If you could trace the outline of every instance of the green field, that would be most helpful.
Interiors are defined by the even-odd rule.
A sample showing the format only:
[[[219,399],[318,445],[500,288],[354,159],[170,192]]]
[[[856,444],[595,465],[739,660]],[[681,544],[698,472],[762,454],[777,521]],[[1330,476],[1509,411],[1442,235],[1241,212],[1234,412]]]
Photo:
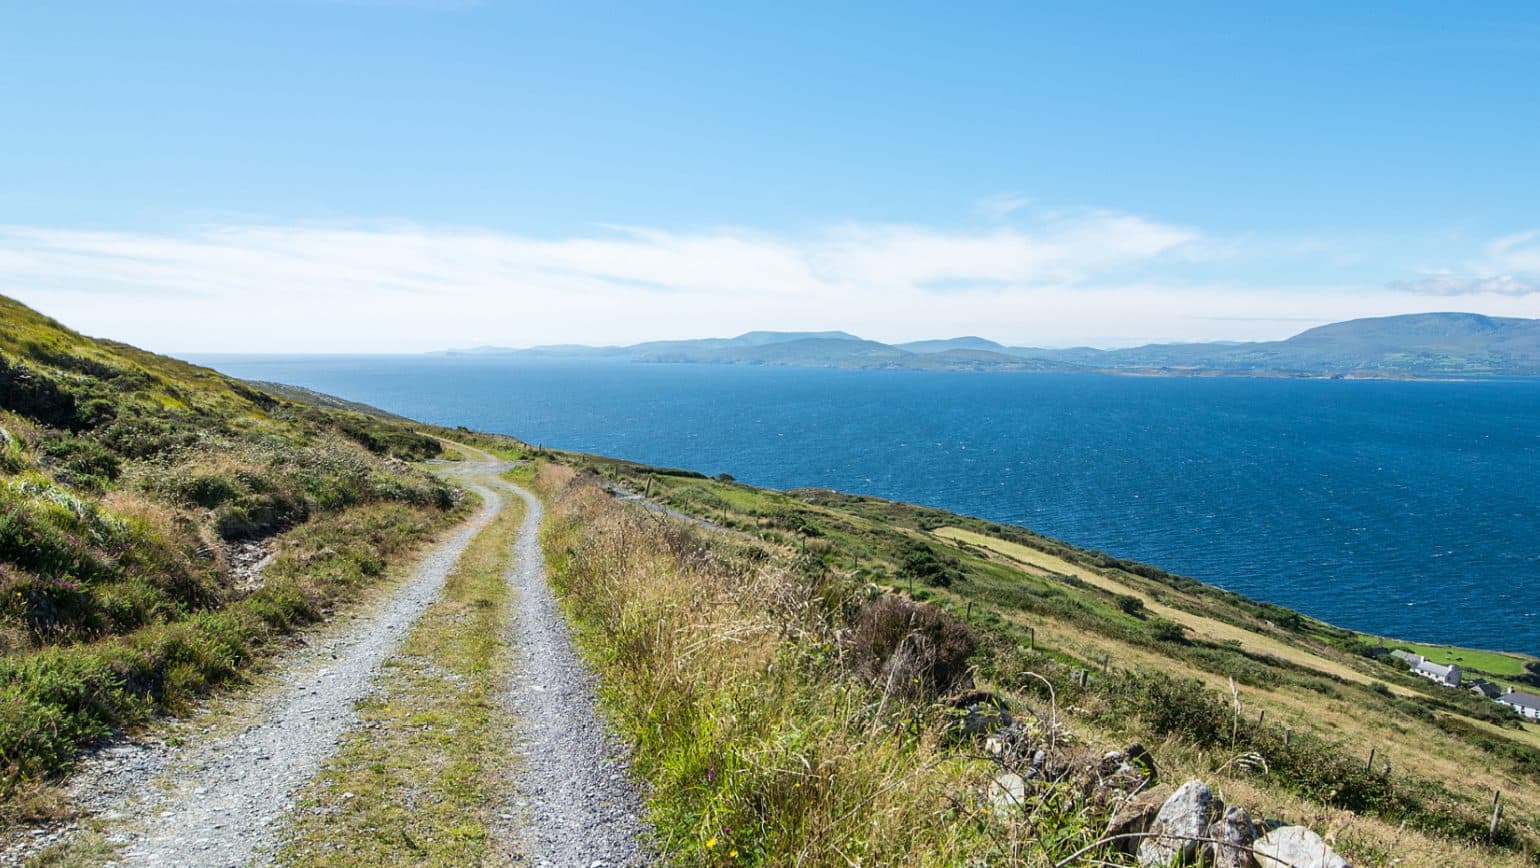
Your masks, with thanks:
[[[1457,664],[1468,673],[1482,674],[1499,678],[1518,678],[1526,675],[1526,665],[1537,663],[1536,659],[1515,654],[1456,647],[1402,642],[1387,643],[1392,647],[1403,647],[1440,664]]]

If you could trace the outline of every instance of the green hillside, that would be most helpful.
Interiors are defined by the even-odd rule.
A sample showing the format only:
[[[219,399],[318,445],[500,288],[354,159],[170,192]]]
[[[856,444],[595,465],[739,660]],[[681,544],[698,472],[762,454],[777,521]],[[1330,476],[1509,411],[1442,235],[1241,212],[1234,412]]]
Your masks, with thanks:
[[[650,492],[653,501],[723,528],[699,535],[717,541],[713,556],[750,572],[767,550],[816,589],[808,601],[832,637],[863,634],[869,599],[897,599],[935,606],[970,636],[973,683],[1003,698],[1020,718],[1057,721],[1080,747],[1097,755],[1135,741],[1149,746],[1167,783],[1199,776],[1251,810],[1329,828],[1340,849],[1364,863],[1455,864],[1529,863],[1540,851],[1540,728],[1471,693],[1434,686],[1378,652],[1378,640],[1150,567],[1043,538],[1024,529],[915,506],[823,490],[769,491],[683,471],[661,470],[592,456],[552,455],[590,485],[622,494]],[[778,651],[779,665],[862,681],[855,647],[827,638]],[[752,745],[732,745],[744,766],[796,767],[817,757],[763,756],[766,744],[797,730],[833,725],[782,711]],[[1446,649],[1465,658],[1469,677],[1486,673],[1531,684],[1540,679],[1540,661],[1521,655]],[[672,816],[736,813],[729,825],[759,821],[743,802],[717,803],[712,795],[686,787],[664,796]],[[608,627],[599,638],[598,660],[614,660],[615,678],[659,690],[650,664],[631,664],[623,627]],[[945,683],[919,677],[932,686],[886,702],[901,720],[946,721]],[[754,685],[775,667],[732,682],[722,697],[700,699],[743,709],[800,701]],[[996,765],[980,760],[929,782],[930,786],[982,794]],[[1111,819],[1092,803],[1073,802],[1053,823],[1090,825],[1088,844]],[[886,763],[962,762],[966,759],[920,740]],[[639,722],[639,743],[663,757],[683,748],[656,731],[656,720]],[[697,674],[726,664],[702,660],[677,677],[688,683],[715,684],[725,676]],[[933,843],[956,859],[993,845],[947,838]],[[1487,835],[1494,790],[1503,792],[1505,819],[1494,841]],[[664,558],[688,544],[666,537],[656,543]],[[639,612],[603,612],[607,624],[625,624]],[[700,614],[680,614],[678,629],[693,633]],[[844,666],[826,659],[831,643],[844,649]]]
[[[439,441],[385,418],[289,402],[205,369],[115,343],[86,338],[8,299],[0,298],[0,732],[0,781],[11,818],[26,807],[19,794],[70,764],[75,747],[168,710],[247,669],[281,634],[320,618],[327,607],[377,578],[460,512],[456,491],[407,463],[439,454]]]

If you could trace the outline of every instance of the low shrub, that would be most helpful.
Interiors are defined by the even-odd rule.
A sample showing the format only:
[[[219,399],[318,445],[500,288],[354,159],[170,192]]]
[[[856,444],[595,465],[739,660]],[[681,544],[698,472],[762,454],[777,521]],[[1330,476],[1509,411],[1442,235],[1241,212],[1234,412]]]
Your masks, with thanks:
[[[855,670],[885,692],[922,698],[932,698],[942,693],[971,685],[969,662],[977,647],[977,642],[968,626],[936,606],[884,594],[861,607],[846,639],[846,649]]]
[[[903,550],[899,567],[899,574],[902,578],[916,580],[935,587],[947,587],[962,578],[961,564],[955,557],[939,552],[933,547],[923,542],[913,541]]]
[[[73,431],[85,427],[75,396],[63,388],[52,378],[21,362],[14,362],[0,354],[0,408],[14,412],[47,426]]]
[[[63,434],[44,437],[39,450],[46,460],[62,472],[61,481],[99,490],[118,477],[121,467],[120,459],[97,440],[79,435]]]

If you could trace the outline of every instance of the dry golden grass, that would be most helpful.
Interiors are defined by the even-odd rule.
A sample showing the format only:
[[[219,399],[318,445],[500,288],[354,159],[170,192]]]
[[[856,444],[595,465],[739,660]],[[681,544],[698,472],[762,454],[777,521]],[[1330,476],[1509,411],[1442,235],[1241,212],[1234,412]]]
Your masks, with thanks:
[[[1354,699],[1335,699],[1290,685],[1274,688],[1244,687],[1240,694],[1249,715],[1265,709],[1270,719],[1302,731],[1315,730],[1340,743],[1345,751],[1366,756],[1370,749],[1377,750],[1377,762],[1390,762],[1395,769],[1430,777],[1477,802],[1490,799],[1494,789],[1508,793],[1506,815],[1512,823],[1534,823],[1540,816],[1540,792],[1530,779],[1513,774],[1476,747],[1446,733],[1427,721],[1401,717]],[[1252,648],[1364,685],[1374,680],[1336,660],[1285,645],[1275,639],[1155,602],[1139,589],[1027,547],[954,528],[938,529],[937,535],[965,541],[1034,568],[1074,576],[1110,591],[1138,595],[1152,612],[1179,621],[1197,633],[1216,639],[1233,638]],[[1158,669],[1198,679],[1216,690],[1228,691],[1228,679],[1147,648],[1076,630],[1073,626],[1033,618],[1031,622],[1044,646],[1062,649],[1089,661],[1108,653],[1121,667]],[[1470,723],[1498,736],[1532,744],[1540,743],[1540,735],[1526,730],[1510,730],[1470,718]],[[1417,695],[1395,684],[1390,688],[1401,696]]]
[[[691,527],[621,505],[560,467],[543,465],[537,483],[554,501],[545,541],[559,587],[579,627],[581,642],[601,672],[601,694],[615,719],[637,748],[637,768],[652,786],[649,808],[664,857],[684,864],[869,865],[955,865],[978,861],[1042,864],[1046,848],[1085,844],[1100,831],[1071,810],[1050,825],[1060,837],[1024,836],[1021,828],[994,822],[980,805],[991,764],[945,747],[932,710],[883,693],[843,674],[836,612],[845,588],[830,578],[796,573],[787,551],[756,556],[729,534],[702,535]]]
[[[1364,685],[1372,684],[1374,679],[1336,658],[1314,653],[1260,632],[1247,630],[1230,623],[1207,617],[1159,602],[1140,588],[1029,547],[958,528],[939,528],[934,534],[945,539],[960,541],[998,553],[1019,564],[1040,571],[1069,575],[1113,593],[1136,596],[1150,612],[1181,624],[1197,635],[1217,643],[1236,640],[1250,649],[1271,655],[1280,659]],[[1415,696],[1413,692],[1398,685],[1391,685],[1390,690],[1404,696]]]

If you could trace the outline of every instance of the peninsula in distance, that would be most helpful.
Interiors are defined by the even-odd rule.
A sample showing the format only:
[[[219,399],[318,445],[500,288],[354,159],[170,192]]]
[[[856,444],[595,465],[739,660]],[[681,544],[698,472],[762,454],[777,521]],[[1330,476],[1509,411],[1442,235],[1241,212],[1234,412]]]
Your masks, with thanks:
[[[792,332],[752,331],[736,337],[647,342],[626,346],[551,345],[519,349],[493,346],[448,351],[453,355],[515,356],[532,358],[603,359],[639,362],[793,366],[865,369],[1200,375],[1373,377],[1396,378],[1462,378],[1540,375],[1540,319],[1494,317],[1452,312],[1356,319],[1312,328],[1282,341],[1165,343],[1118,349],[1015,347],[977,336],[886,344],[841,331]]]

